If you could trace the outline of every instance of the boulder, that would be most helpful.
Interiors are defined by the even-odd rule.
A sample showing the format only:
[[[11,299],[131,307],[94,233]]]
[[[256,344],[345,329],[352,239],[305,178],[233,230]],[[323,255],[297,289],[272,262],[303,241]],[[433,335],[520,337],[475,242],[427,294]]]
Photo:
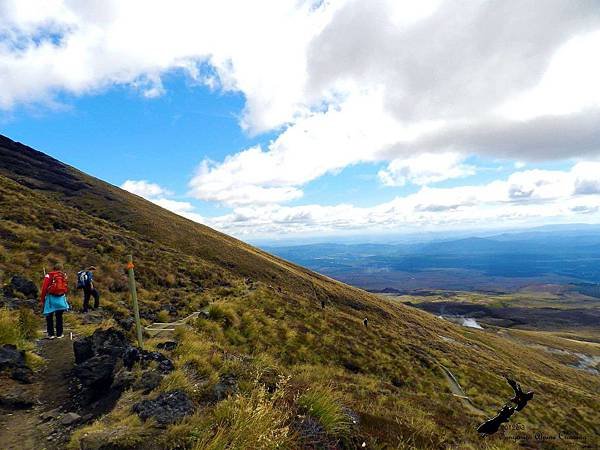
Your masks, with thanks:
[[[83,386],[99,393],[108,389],[112,384],[114,377],[114,372],[117,362],[116,358],[110,355],[98,355],[100,356],[95,356],[75,366],[73,373],[80,381]]]
[[[61,416],[60,408],[58,408],[45,412],[40,415],[40,418],[44,421],[53,420],[51,419],[56,419]]]
[[[81,420],[81,416],[73,412],[68,412],[63,415],[60,419],[60,423],[65,426],[69,426]]]
[[[28,279],[18,275],[14,275],[11,279],[6,289],[8,295],[14,295],[18,293],[22,294],[26,298],[37,298],[39,294],[38,288],[35,283]]]
[[[93,357],[94,355],[91,343],[91,339],[85,338],[73,341],[73,348],[75,359],[75,364],[80,364]]]
[[[156,361],[158,364],[158,370],[164,373],[168,373],[174,370],[174,365],[171,360],[161,353],[154,351],[142,350],[136,347],[129,347],[125,352],[123,356],[123,363],[130,371],[135,363],[139,362],[145,369],[151,361]]]
[[[118,325],[124,330],[129,332],[132,328],[134,324],[134,319],[129,317],[130,318],[126,318],[118,319],[117,321]]]
[[[23,383],[31,383],[31,379],[33,375],[32,370],[26,365],[25,354],[24,350],[18,350],[16,346],[11,344],[5,344],[0,347],[0,372],[6,370],[10,370],[12,378]]]
[[[22,367],[17,367],[12,370],[11,374],[11,378],[24,384],[28,384],[32,383],[33,373],[32,369],[26,366],[20,366]]]
[[[0,393],[0,407],[1,407],[13,410],[22,409],[29,409],[33,407],[35,402],[32,394],[28,391],[21,388],[4,390]]]
[[[136,380],[135,374],[123,368],[117,372],[114,377],[112,388],[123,391],[132,387]]]
[[[92,335],[76,341],[72,344],[75,355],[75,361],[78,365],[94,356],[101,355],[107,355],[116,358],[121,357],[129,346],[126,338],[123,332],[114,328],[110,328],[105,330],[101,329],[97,329]]]
[[[132,409],[141,419],[145,421],[150,418],[154,418],[158,424],[163,426],[174,423],[180,420],[184,417],[194,412],[194,406],[191,400],[187,394],[179,389],[174,391],[166,392],[161,394],[154,400],[144,400],[134,405]]]
[[[105,330],[99,329],[94,332],[91,337],[92,349],[95,355],[109,355],[115,357],[121,357],[129,346],[127,339],[123,332],[114,328],[110,328]]]
[[[159,386],[163,378],[163,375],[156,371],[152,370],[145,370],[141,375],[137,381],[133,385],[134,390],[142,390],[144,395],[148,394],[157,387]]]
[[[169,313],[170,316],[177,316],[178,312],[177,308],[174,305],[168,304],[162,306],[162,310],[163,310]]]
[[[177,342],[173,341],[166,341],[164,342],[158,343],[156,347],[159,349],[167,351],[171,351],[175,349],[177,346],[178,345]]]

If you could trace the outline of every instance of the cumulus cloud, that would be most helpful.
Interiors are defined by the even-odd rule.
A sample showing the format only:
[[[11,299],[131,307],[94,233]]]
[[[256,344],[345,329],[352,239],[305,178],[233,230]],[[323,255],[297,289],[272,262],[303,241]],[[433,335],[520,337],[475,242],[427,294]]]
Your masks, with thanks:
[[[209,174],[227,184],[230,191],[256,192],[255,203],[269,203],[268,189],[285,189],[280,201],[299,198],[303,185],[327,173],[334,173],[353,164],[388,161],[388,166],[378,174],[384,185],[395,186],[411,183],[420,185],[471,175],[475,168],[459,163],[470,155],[526,161],[557,160],[598,154],[600,150],[600,85],[595,81],[598,63],[592,56],[600,25],[600,12],[593,0],[570,5],[558,0],[542,4],[532,0],[524,2],[433,2],[415,14],[406,3],[386,1],[349,1],[339,6],[327,24],[307,47],[307,73],[304,98],[308,107],[325,103],[327,108],[304,111],[266,148],[245,150],[226,159],[192,181],[193,192],[201,199],[216,200],[223,194],[212,195]],[[229,205],[252,204],[252,199],[247,195],[239,202],[235,193],[223,202]],[[243,160],[248,170],[234,169]],[[570,99],[567,110],[562,107],[564,98]],[[398,23],[398,17],[409,17],[405,21]],[[277,180],[266,174],[278,174]],[[257,171],[266,175],[257,178]]]
[[[460,186],[448,188],[423,186],[415,193],[369,207],[358,207],[351,204],[342,204],[327,206],[315,204],[288,206],[273,203],[237,205],[230,213],[214,217],[204,217],[198,214],[191,203],[160,197],[166,190],[152,183],[144,181],[143,185],[151,185],[154,189],[146,189],[145,196],[154,203],[192,220],[210,225],[222,231],[241,237],[269,236],[275,234],[309,234],[349,232],[364,230],[379,231],[471,226],[484,227],[498,225],[535,223],[541,219],[591,221],[600,220],[600,161],[580,161],[567,170],[543,170],[535,169],[518,171],[501,180],[495,180],[485,184]],[[134,183],[129,180],[128,186],[139,186],[139,182]]]
[[[128,85],[150,99],[164,94],[163,76],[177,70],[215,90],[240,92],[246,101],[239,125],[250,133],[276,132],[271,143],[239,150],[220,161],[202,161],[189,186],[191,196],[235,208],[230,215],[214,219],[218,226],[253,223],[258,227],[303,227],[310,223],[332,228],[406,223],[437,215],[444,220],[468,220],[475,205],[489,205],[472,218],[525,215],[528,201],[552,206],[567,214],[595,211],[593,201],[599,187],[588,162],[568,172],[523,171],[485,186],[465,186],[453,191],[435,189],[435,182],[469,176],[477,169],[464,162],[471,156],[517,160],[519,164],[553,160],[594,159],[600,152],[600,64],[596,55],[600,39],[600,11],[597,0],[566,2],[562,0],[446,1],[399,2],[392,0],[262,0],[258,3],[229,0],[198,2],[182,0],[131,1],[6,0],[0,3],[0,109],[9,109],[21,103],[53,102],[60,93],[92,94],[116,85]],[[283,207],[284,203],[303,198],[303,186],[320,177],[360,163],[385,163],[378,177],[385,186],[418,185],[419,193],[368,209],[348,205]],[[129,189],[192,218],[195,213],[190,203],[169,200],[169,193],[132,180]]]
[[[394,14],[401,14],[406,2],[353,0],[344,5],[311,44],[309,51],[309,77],[311,89],[317,92],[327,91],[344,80],[360,84],[385,86],[388,109],[401,119],[424,119],[465,117],[488,112],[510,96],[535,87],[545,72],[556,50],[575,35],[598,28],[600,24],[600,11],[595,0],[567,3],[561,0],[538,1],[534,0],[479,1],[467,2],[446,1],[429,16],[404,26],[394,24]],[[597,63],[581,61],[583,65]]]
[[[418,185],[426,185],[454,178],[460,178],[472,175],[477,171],[474,166],[463,163],[464,156],[456,153],[442,153],[438,154],[425,153],[407,158],[398,158],[391,161],[386,169],[379,171],[378,175],[383,184],[390,186],[403,186],[408,182]]]
[[[527,121],[509,120],[498,118],[462,123],[454,123],[430,132],[426,132],[413,141],[398,143],[388,151],[390,155],[411,151],[430,151],[438,153],[452,150],[467,154],[471,153],[484,156],[533,161],[543,161],[585,157],[600,154],[600,103],[598,108],[568,115],[541,116]]]
[[[228,157],[220,163],[204,161],[190,183],[191,195],[204,200],[220,201],[229,205],[277,203],[302,197],[302,192],[299,187],[327,173],[334,173],[352,164],[375,161],[381,158],[381,154],[399,139],[412,137],[421,129],[432,128],[428,123],[405,127],[393,120],[380,114],[383,99],[381,93],[371,92],[353,96],[342,103],[298,120],[284,131],[264,149],[259,146],[250,148]]]
[[[569,170],[529,170],[517,172],[502,180],[497,180],[481,185],[471,185],[448,188],[434,188],[425,186],[415,193],[370,207],[358,207],[348,204],[325,206],[312,204],[299,206],[265,205],[235,208],[232,213],[209,219],[211,225],[221,230],[241,237],[292,233],[299,234],[337,233],[365,229],[383,231],[389,230],[463,227],[467,226],[484,227],[498,225],[535,223],[541,219],[591,221],[600,221],[600,162],[582,162],[575,165]]]
[[[197,2],[182,0],[172,1],[112,0],[77,2],[54,0],[7,0],[1,3],[0,26],[0,108],[10,108],[17,103],[45,101],[62,91],[78,94],[91,93],[118,83],[138,86],[144,96],[151,97],[162,94],[160,77],[168,71],[182,70],[191,77],[225,89],[243,92],[246,98],[246,109],[242,119],[242,125],[252,131],[264,131],[289,122],[306,107],[301,96],[306,69],[303,50],[324,25],[328,16],[335,8],[312,1],[298,2],[294,0],[263,0],[258,4],[228,0]],[[207,63],[211,68],[209,76],[201,70]]]
[[[123,189],[140,196],[160,206],[175,213],[199,222],[203,222],[204,218],[195,212],[195,208],[191,203],[184,201],[180,201],[167,198],[168,196],[172,196],[173,192],[164,188],[156,183],[153,183],[146,180],[127,180],[119,186]]]
[[[121,186],[121,188],[135,194],[145,198],[149,198],[167,195],[171,195],[171,192],[165,189],[156,183],[152,183],[146,180],[126,180]]]

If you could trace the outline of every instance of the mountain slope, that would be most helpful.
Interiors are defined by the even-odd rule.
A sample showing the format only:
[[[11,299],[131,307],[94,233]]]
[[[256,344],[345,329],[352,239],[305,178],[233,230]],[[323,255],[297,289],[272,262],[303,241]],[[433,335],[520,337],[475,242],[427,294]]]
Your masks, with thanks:
[[[102,435],[119,423],[128,423],[111,442],[135,448],[149,436],[155,436],[158,447],[217,448],[225,441],[230,448],[245,448],[233,430],[242,411],[272,410],[283,420],[245,421],[268,436],[278,436],[280,447],[310,447],[304,416],[314,414],[320,401],[344,408],[335,427],[321,415],[315,433],[324,435],[322,443],[352,447],[365,440],[369,448],[394,447],[441,448],[462,443],[484,445],[473,429],[482,420],[453,395],[442,365],[451,371],[478,408],[491,415],[511,395],[501,376],[508,372],[537,393],[535,400],[517,418],[532,432],[538,431],[553,435],[561,431],[596,439],[599,429],[598,377],[563,365],[554,356],[526,346],[510,335],[462,328],[422,312],[390,302],[335,281],[268,254],[207,227],[184,219],[132,194],[88,176],[41,153],[3,137],[0,141],[0,268],[7,277],[16,273],[38,280],[43,267],[55,260],[63,261],[69,274],[90,263],[98,266],[98,280],[107,314],[118,319],[129,315],[123,265],[128,252],[135,255],[142,315],[147,322],[165,318],[166,308],[175,316],[183,316],[210,303],[210,320],[200,320],[176,334],[179,344],[174,357],[176,371],[161,383],[161,390],[180,386],[194,398],[201,413],[163,431],[141,422],[131,415],[130,404],[143,394],[130,392],[122,398],[114,411],[74,435],[73,445],[78,447],[86,436]],[[206,397],[220,380],[236,378],[239,396],[211,403]],[[275,373],[281,397],[261,393],[265,374]],[[489,443],[511,449],[511,440],[497,438]],[[67,318],[75,328],[82,318],[77,313]],[[348,424],[342,417],[356,417],[358,425]],[[255,448],[273,448],[273,441],[267,445],[254,442]],[[367,316],[368,328],[361,322]]]

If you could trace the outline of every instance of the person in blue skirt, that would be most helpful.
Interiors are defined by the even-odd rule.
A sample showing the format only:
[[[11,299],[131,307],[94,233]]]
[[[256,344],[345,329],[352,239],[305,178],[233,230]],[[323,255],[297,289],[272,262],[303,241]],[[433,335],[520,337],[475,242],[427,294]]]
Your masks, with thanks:
[[[46,318],[47,334],[47,339],[63,338],[63,313],[70,308],[66,295],[68,292],[67,275],[63,270],[63,266],[59,263],[55,263],[52,271],[45,275],[42,286],[40,298],[43,313]],[[56,319],[56,327],[53,320]]]

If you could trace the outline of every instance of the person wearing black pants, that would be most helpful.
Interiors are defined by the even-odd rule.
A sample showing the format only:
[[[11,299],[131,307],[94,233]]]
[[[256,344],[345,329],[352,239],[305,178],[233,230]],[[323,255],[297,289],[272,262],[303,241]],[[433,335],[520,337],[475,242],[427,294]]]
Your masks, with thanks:
[[[54,312],[46,315],[47,332],[48,338],[57,337],[61,338],[63,335],[63,314],[64,310],[58,310]],[[56,316],[56,330],[54,327],[54,316]]]
[[[83,299],[83,311],[84,313],[88,312],[89,306],[90,297],[94,297],[94,302],[93,309],[97,309],[99,306],[99,294],[94,285],[94,271],[96,270],[95,266],[91,266],[82,271],[84,280],[83,287],[84,298]]]
[[[99,306],[99,293],[91,283],[90,285],[83,288],[84,292],[83,309],[84,312],[88,312],[90,297],[94,297],[94,302],[93,309],[97,309]]]

